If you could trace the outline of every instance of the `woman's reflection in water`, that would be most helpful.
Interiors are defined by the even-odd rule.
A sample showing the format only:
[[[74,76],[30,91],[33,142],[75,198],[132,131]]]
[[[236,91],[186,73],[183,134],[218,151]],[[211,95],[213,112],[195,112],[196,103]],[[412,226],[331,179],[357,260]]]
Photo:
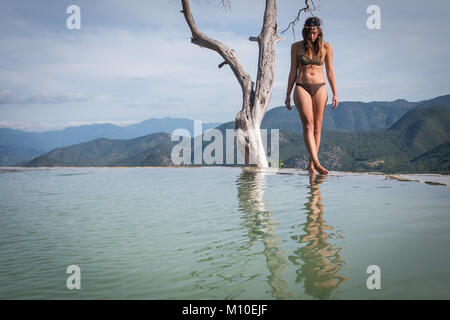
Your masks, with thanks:
[[[304,279],[305,292],[314,297],[321,299],[329,299],[332,291],[338,288],[341,282],[349,279],[351,277],[342,277],[338,273],[345,263],[340,256],[341,249],[326,241],[331,236],[326,231],[334,228],[325,224],[327,223],[323,218],[324,210],[319,185],[328,177],[321,175],[310,175],[310,194],[308,201],[305,205],[307,212],[307,219],[303,229],[305,233],[296,238],[299,243],[305,243],[307,244],[294,251],[295,256],[288,257],[295,265],[300,265],[297,274],[296,283]],[[298,263],[300,258],[304,263]]]
[[[292,297],[292,294],[284,291],[288,285],[288,281],[282,278],[282,272],[288,263],[284,256],[279,243],[280,241],[273,231],[278,224],[271,219],[271,212],[267,210],[263,198],[264,196],[265,182],[264,172],[255,168],[245,167],[237,180],[239,208],[243,215],[245,227],[248,229],[248,236],[252,245],[255,240],[263,241],[264,249],[264,253],[269,271],[268,282],[272,289],[272,297],[279,299],[288,299]]]

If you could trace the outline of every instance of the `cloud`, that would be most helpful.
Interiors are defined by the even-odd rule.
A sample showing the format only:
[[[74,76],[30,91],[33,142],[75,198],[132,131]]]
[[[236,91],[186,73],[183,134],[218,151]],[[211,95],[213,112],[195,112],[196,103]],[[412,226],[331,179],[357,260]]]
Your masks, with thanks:
[[[183,100],[181,98],[175,97],[170,97],[158,100],[146,101],[137,101],[130,103],[126,104],[126,107],[133,108],[141,108],[156,109],[161,110],[159,109],[176,108],[180,108],[182,104]]]
[[[85,125],[102,124],[112,124],[123,127],[140,122],[143,120],[135,121],[119,121],[109,120],[87,121],[78,121],[56,122],[41,122],[33,123],[35,122],[13,121],[0,121],[0,128],[6,128],[19,130],[27,132],[42,132],[49,131],[62,130],[69,127],[76,127]]]
[[[13,92],[9,90],[2,90],[0,93],[0,104],[56,104],[72,102],[76,102],[90,100],[91,98],[83,94],[69,93],[50,95],[35,94],[27,97],[19,97]]]

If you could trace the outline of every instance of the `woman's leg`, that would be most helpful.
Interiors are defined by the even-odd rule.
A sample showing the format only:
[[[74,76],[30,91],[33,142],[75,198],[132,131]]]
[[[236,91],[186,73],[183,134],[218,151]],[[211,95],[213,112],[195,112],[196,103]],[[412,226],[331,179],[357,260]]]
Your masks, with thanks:
[[[324,112],[328,98],[328,92],[325,85],[319,88],[315,94],[312,98],[313,113],[314,119],[314,135],[316,147],[317,154],[318,154],[320,145],[321,137],[322,124]],[[312,156],[310,158],[309,166],[314,166]]]
[[[300,116],[302,124],[303,132],[303,137],[306,148],[312,159],[318,161],[317,154],[317,149],[315,140],[314,135],[314,117],[312,99],[309,93],[305,89],[300,86],[295,86],[294,93],[294,102],[296,106]],[[314,167],[308,167],[310,173],[316,173]],[[321,173],[325,173],[325,171],[317,169]]]

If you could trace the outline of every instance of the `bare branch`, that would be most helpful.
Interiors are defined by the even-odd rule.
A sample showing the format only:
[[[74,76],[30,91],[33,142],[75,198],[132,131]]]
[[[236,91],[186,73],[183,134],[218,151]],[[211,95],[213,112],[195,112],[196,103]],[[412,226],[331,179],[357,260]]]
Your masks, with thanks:
[[[244,69],[239,60],[234,50],[230,49],[224,44],[218,41],[207,36],[200,31],[196,25],[190,9],[189,0],[181,0],[183,8],[182,12],[191,31],[192,35],[191,42],[201,47],[208,48],[215,51],[219,53],[225,61],[230,66],[241,86],[243,90],[249,90],[251,83],[250,77]]]
[[[225,9],[231,10],[231,4],[230,0],[221,0],[219,3],[219,7],[221,7]]]
[[[229,64],[228,63],[227,61],[224,61],[218,65],[218,68],[222,68],[225,64]]]
[[[313,0],[309,0],[305,0],[305,7],[300,9],[297,14],[297,15],[294,20],[289,23],[288,26],[280,33],[282,34],[292,27],[292,31],[295,39],[295,25],[299,22],[300,18],[301,12],[311,12],[319,8],[321,6],[317,6],[315,5]],[[310,4],[311,3],[309,3],[311,1],[312,5],[312,9]]]
[[[229,48],[224,44],[203,34],[196,25],[190,9],[189,0],[181,0],[183,9],[182,12],[191,31],[192,35],[191,42],[199,46],[211,49],[219,53],[224,60],[219,66],[220,69],[225,63],[229,65],[236,77],[241,87],[243,95],[243,109],[246,112],[250,112],[250,106],[251,96],[253,92],[253,84],[250,75],[245,70],[239,60],[234,50]]]

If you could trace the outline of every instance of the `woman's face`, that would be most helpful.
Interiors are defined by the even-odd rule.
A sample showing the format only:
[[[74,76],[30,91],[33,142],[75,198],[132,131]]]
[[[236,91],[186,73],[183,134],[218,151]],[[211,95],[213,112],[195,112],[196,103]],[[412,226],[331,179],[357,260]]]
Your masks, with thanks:
[[[317,39],[319,32],[318,30],[314,28],[314,30],[312,27],[311,29],[307,29],[307,35],[311,42],[313,42]]]

